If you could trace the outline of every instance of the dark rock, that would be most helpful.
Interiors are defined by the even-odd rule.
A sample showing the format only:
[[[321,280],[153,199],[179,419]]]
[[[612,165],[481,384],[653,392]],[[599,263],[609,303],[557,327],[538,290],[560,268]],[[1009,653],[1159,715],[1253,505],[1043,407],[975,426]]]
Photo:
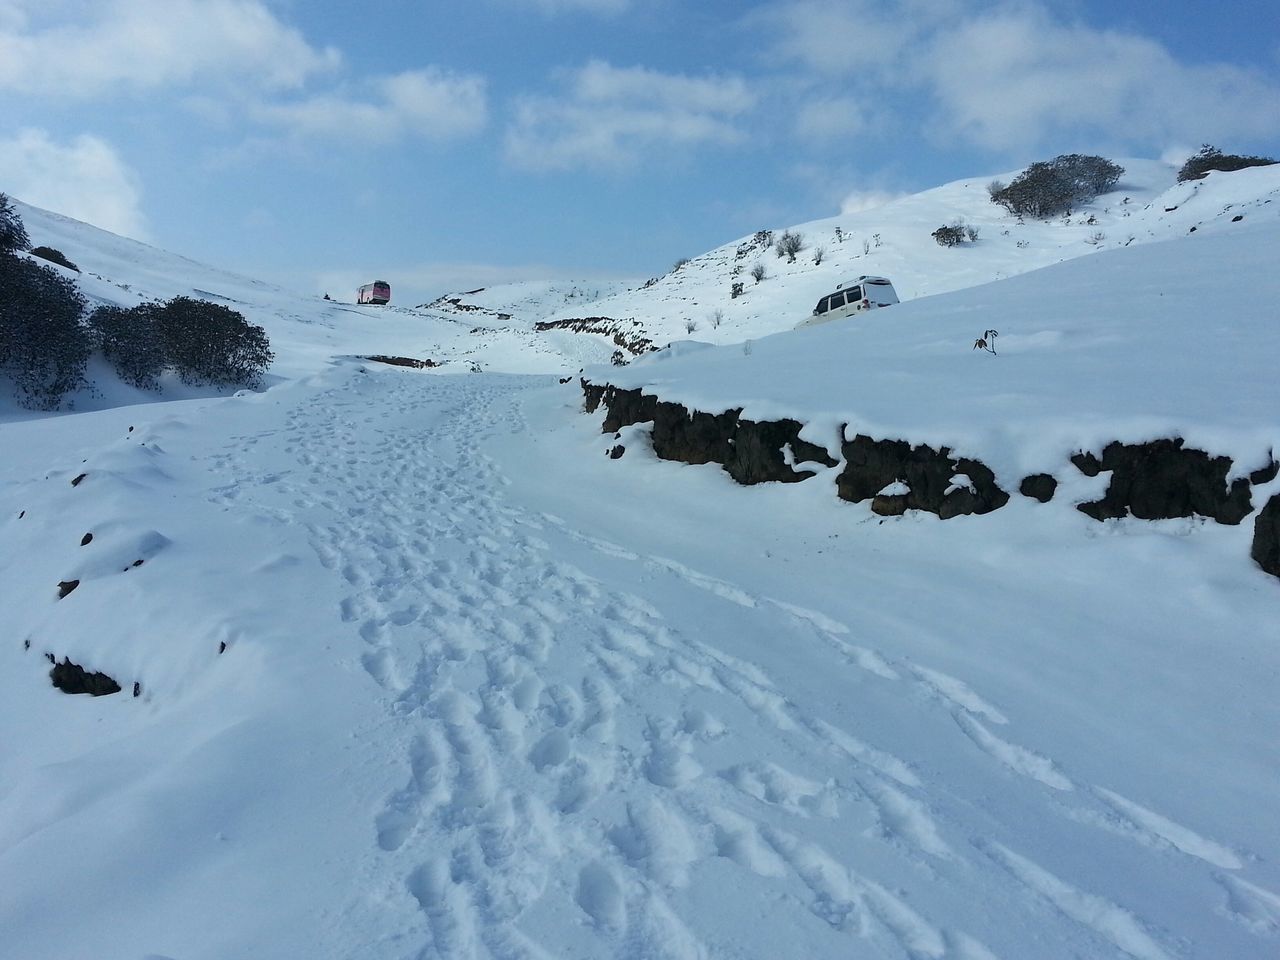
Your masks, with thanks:
[[[725,463],[725,469],[736,482],[746,485],[769,481],[798,482],[815,475],[813,470],[798,471],[786,463],[782,450],[789,445],[795,462],[817,462],[831,468],[837,463],[824,448],[800,439],[799,433],[803,425],[791,418],[775,421],[762,421],[738,420],[732,439],[731,451]]]
[[[892,495],[878,494],[872,499],[871,510],[878,515],[884,517],[904,515],[908,508],[909,497],[905,495]]]
[[[1257,515],[1251,549],[1251,557],[1263,570],[1273,576],[1280,577],[1280,493],[1272,496]]]
[[[24,650],[29,650],[31,645],[30,638],[24,640]]]
[[[132,563],[132,567],[138,567],[144,564],[144,559],[137,559]]]
[[[373,355],[362,358],[373,362],[419,369],[439,366],[438,362],[428,359],[420,359],[398,356]]]
[[[87,545],[92,542],[93,538],[93,534],[90,532],[84,535],[81,541],[80,545],[83,546]]]
[[[74,487],[79,485],[83,481],[87,475],[87,473],[82,473],[71,481],[71,485]]]
[[[140,682],[135,681],[133,685],[133,689],[132,694],[134,698],[138,698],[140,696],[141,690]]]
[[[1035,499],[1043,504],[1050,501],[1056,491],[1057,481],[1052,475],[1040,473],[1030,475],[1022,480],[1019,489],[1020,493],[1027,497]]]
[[[80,666],[70,662],[65,656],[61,664],[56,662],[50,672],[50,678],[54,686],[68,694],[89,694],[93,696],[109,695],[120,692],[121,687],[114,679],[100,672],[89,672]]]
[[[77,578],[76,580],[64,581],[59,582],[58,587],[58,598],[59,600],[64,598],[79,586],[80,582]]]
[[[912,446],[905,441],[872,439],[863,434],[842,445],[846,465],[837,478],[837,494],[842,499],[855,503],[873,499],[872,510],[881,515],[898,515],[908,509],[923,510],[947,519],[963,515],[988,513],[1005,505],[1010,496],[997,486],[993,472],[979,461],[966,458],[953,459],[949,448],[934,449],[926,445]],[[896,482],[906,483],[910,491],[905,494],[881,495],[879,491]],[[968,476],[971,489],[951,489],[951,478],[956,475]]]
[[[1071,462],[1087,477],[1095,477],[1101,472],[1103,468],[1101,463],[1096,456],[1088,452],[1078,452],[1070,457]]]
[[[655,396],[645,395],[638,389],[628,390],[620,390],[612,386],[605,386],[598,402],[605,405],[607,412],[602,428],[602,433],[615,433],[623,427],[638,423],[654,421],[657,414],[658,401]]]
[[[1231,222],[1239,222],[1244,219],[1244,215],[1240,214],[1233,217]]]
[[[608,452],[610,459],[616,460],[621,458],[625,452],[625,448],[620,444],[612,447]]]
[[[1184,448],[1181,437],[1138,444],[1109,443],[1098,462],[1101,469],[1111,471],[1112,475],[1106,494],[1101,500],[1077,505],[1080,511],[1098,520],[1121,518],[1129,515],[1146,520],[1181,518],[1199,514],[1224,524],[1239,524],[1252,510],[1249,479],[1239,477],[1228,486],[1226,479],[1233,462],[1226,456],[1212,457],[1203,451]]]
[[[221,655],[226,651],[227,645],[225,641],[221,641],[219,645],[218,654]]]
[[[603,385],[596,385],[591,383],[583,378],[579,378],[584,394],[584,412],[589,414],[595,412],[604,396],[607,387]]]
[[[782,449],[789,444],[795,460],[835,466],[835,462],[824,448],[798,438],[803,425],[793,420],[758,422],[740,419],[740,408],[714,414],[688,410],[681,404],[661,402],[655,396],[643,394],[639,389],[623,390],[610,385],[596,385],[582,379],[585,409],[589,414],[604,405],[607,411],[601,432],[616,434],[623,427],[642,422],[653,422],[652,441],[654,452],[659,458],[695,464],[720,463],[738,483],[749,484],[772,481],[795,482],[813,475],[813,471],[797,471],[786,463]]]
[[[1249,476],[1249,480],[1252,485],[1259,485],[1271,482],[1280,474],[1280,463],[1270,458],[1267,466],[1251,472]]]
[[[690,413],[683,405],[665,402],[656,402],[653,418],[652,441],[655,454],[660,458],[694,464],[713,462],[724,465],[733,452],[732,445],[740,411],[735,409],[719,414],[710,414],[698,411]]]
[[[22,510],[18,516],[18,520],[24,518],[25,514],[25,510]]]

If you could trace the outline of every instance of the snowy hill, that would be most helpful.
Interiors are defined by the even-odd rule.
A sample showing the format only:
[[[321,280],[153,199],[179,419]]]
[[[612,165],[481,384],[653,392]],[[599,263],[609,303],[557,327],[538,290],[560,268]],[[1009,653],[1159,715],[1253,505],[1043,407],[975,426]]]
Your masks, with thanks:
[[[501,326],[517,323],[529,326],[563,309],[579,311],[602,299],[629,289],[630,284],[617,281],[574,282],[570,281],[530,281],[495,286],[445,295],[418,308],[467,318],[478,325]]]
[[[793,264],[777,255],[768,239],[781,237],[783,228],[744,237],[696,257],[651,284],[593,302],[591,315],[639,321],[643,334],[659,345],[686,338],[716,343],[738,342],[789,329],[808,317],[818,299],[841,283],[865,274],[889,277],[903,301],[971,287],[1108,250],[1229,228],[1242,217],[1251,222],[1280,220],[1280,177],[1273,166],[1230,175],[1214,174],[1202,182],[1175,184],[1176,169],[1156,161],[1121,160],[1126,172],[1115,190],[1085,205],[1071,216],[1046,222],[1017,220],[988,198],[988,177],[960,181],[867,210],[790,227],[806,243]],[[951,248],[940,247],[931,232],[958,219],[978,229],[978,241]],[[584,311],[566,306],[547,319],[580,317]],[[756,263],[766,267],[766,278],[757,284],[749,274]],[[732,284],[743,283],[741,296],[732,297]],[[818,247],[826,251],[820,265],[813,262]]]
[[[177,958],[768,958],[1264,960],[1280,949],[1280,824],[1276,818],[1280,583],[1248,559],[1252,520],[1280,485],[1262,475],[1276,448],[1277,172],[1255,169],[1172,192],[1154,182],[1104,225],[1142,223],[1127,250],[1084,244],[1089,225],[980,221],[985,186],[954,186],[831,223],[881,233],[881,246],[788,266],[769,255],[770,280],[724,307],[720,347],[685,342],[621,369],[608,364],[610,339],[534,327],[563,289],[496,289],[413,311],[334,304],[212,269],[22,206],[31,241],[57,247],[82,267],[85,293],[118,304],[181,293],[218,297],[267,329],[278,356],[268,390],[226,397],[78,396],[74,415],[0,412],[0,901],[1,954],[25,960]],[[721,468],[658,459],[646,420],[603,435],[576,382],[549,376],[589,360],[588,377],[707,412],[799,420],[804,437],[763,452],[816,475],[801,483],[734,484]],[[1066,459],[1115,440],[1134,443],[1176,436],[1231,461],[1250,513],[1247,521],[1094,519],[1076,509],[1107,486]],[[998,511],[944,521],[916,509],[894,517],[835,497],[850,433],[950,447],[985,464],[1012,498]],[[593,315],[641,318],[655,340],[724,297],[734,243],[647,287],[585,304]],[[851,323],[790,332],[794,317],[848,271],[890,274],[908,302]],[[68,696],[49,683],[52,667],[101,675],[118,693]],[[981,228],[977,245],[944,251],[927,234],[959,213]],[[1015,493],[1032,470],[1060,479],[1048,504]],[[403,369],[357,359],[371,353],[443,360],[443,368]],[[997,357],[972,349],[975,336],[997,327]],[[835,466],[804,460],[802,438]]]

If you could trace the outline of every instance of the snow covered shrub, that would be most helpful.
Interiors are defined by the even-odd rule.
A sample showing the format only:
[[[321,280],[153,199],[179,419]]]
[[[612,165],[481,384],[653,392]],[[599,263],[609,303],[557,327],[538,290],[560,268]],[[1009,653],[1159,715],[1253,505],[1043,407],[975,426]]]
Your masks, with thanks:
[[[30,250],[31,255],[59,265],[76,272],[80,272],[79,267],[65,257],[59,250],[45,246],[39,246]]]
[[[1203,144],[1199,151],[1185,162],[1179,171],[1177,178],[1178,183],[1205,178],[1210,171],[1221,171],[1228,172],[1255,166],[1262,166],[1276,164],[1277,160],[1265,157],[1223,154],[1219,149],[1209,144]]]
[[[12,379],[19,401],[26,406],[51,409],[67,394],[80,386],[91,347],[90,338],[81,321],[87,304],[74,283],[50,268],[9,253],[0,253],[0,374]]]
[[[979,228],[972,225],[965,225],[964,229],[966,237],[969,242],[976,242],[979,235]]]
[[[1124,172],[1124,168],[1100,156],[1073,154],[1059,156],[1050,162],[1056,172],[1065,177],[1073,184],[1077,201],[1086,202],[1101,194],[1108,192],[1114,188]]]
[[[995,190],[996,182],[988,186],[992,201],[1004,206],[1012,215],[1043,219],[1070,214],[1077,205],[1113,188],[1123,173],[1123,168],[1102,157],[1071,154],[1060,156],[1051,161],[1033,163],[1008,185]]]
[[[0,254],[28,250],[30,242],[21,219],[7,194],[0,193]]]
[[[757,263],[751,269],[750,274],[757,283],[761,282],[766,277],[767,273],[765,266],[761,263]]]
[[[156,317],[160,309],[159,304],[147,303],[130,308],[108,305],[101,306],[90,314],[88,325],[95,344],[114,368],[123,381],[141,389],[155,389],[158,385],[158,379],[165,366],[165,356],[159,333]]]
[[[691,334],[698,329],[698,325],[696,321],[691,319],[686,319],[685,324],[685,328],[687,333]]]
[[[812,258],[814,265],[820,265],[825,257],[825,247],[819,246],[813,252]]]
[[[731,299],[735,299],[743,294],[744,290],[744,284],[740,281],[736,281],[731,284]]]
[[[675,262],[670,272],[673,273],[678,272],[683,267],[690,262],[690,259],[686,257],[681,257]]]
[[[243,315],[224,306],[205,301],[179,296],[159,306],[155,314],[157,332],[168,365],[173,367],[184,383],[195,384],[257,386],[274,357],[264,330],[246,321]]]
[[[965,229],[963,223],[958,221],[950,225],[941,226],[933,232],[932,236],[939,245],[951,247],[961,244],[965,238]]]
[[[778,239],[775,245],[775,250],[779,258],[786,256],[789,262],[795,262],[796,256],[804,247],[802,234],[785,231],[783,235]]]

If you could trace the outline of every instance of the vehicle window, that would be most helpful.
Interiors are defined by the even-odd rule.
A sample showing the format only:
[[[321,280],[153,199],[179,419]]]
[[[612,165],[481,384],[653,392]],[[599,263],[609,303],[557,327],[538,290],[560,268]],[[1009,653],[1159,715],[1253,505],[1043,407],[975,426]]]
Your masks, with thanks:
[[[827,312],[830,308],[830,296],[824,297],[818,302],[815,312],[820,314]]]
[[[830,295],[831,309],[834,310],[841,308],[845,303],[845,293],[841,292]]]
[[[851,288],[847,291],[850,303],[852,303],[862,299],[862,290],[860,286],[856,286]]]

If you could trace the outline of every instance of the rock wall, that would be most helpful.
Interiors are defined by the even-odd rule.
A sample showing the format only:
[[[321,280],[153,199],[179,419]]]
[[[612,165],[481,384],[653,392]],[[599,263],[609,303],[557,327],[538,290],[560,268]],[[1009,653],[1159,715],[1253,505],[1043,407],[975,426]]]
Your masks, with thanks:
[[[796,470],[792,463],[815,462],[830,467],[838,466],[825,448],[799,439],[802,423],[789,419],[761,422],[741,419],[741,407],[711,415],[634,390],[581,381],[587,413],[606,408],[602,432],[617,434],[624,426],[652,422],[652,447],[658,457],[692,464],[719,463],[738,483],[798,482],[816,474],[811,470]],[[1198,516],[1236,526],[1253,512],[1252,487],[1275,480],[1280,466],[1272,456],[1265,467],[1229,481],[1233,459],[1186,447],[1181,437],[1131,444],[1109,442],[1100,453],[1077,451],[1068,458],[1071,465],[1088,477],[1110,472],[1108,487],[1102,499],[1076,505],[1080,511],[1098,521],[1128,517],[1151,520]],[[851,502],[871,501],[871,511],[883,516],[901,515],[910,510],[928,511],[943,519],[989,513],[1006,505],[1011,496],[999,486],[992,470],[976,459],[954,455],[950,448],[915,445],[901,439],[877,439],[861,434],[840,443],[844,466],[837,477],[837,496]],[[1280,497],[1277,493],[1257,515],[1251,556],[1265,571],[1280,578]],[[1045,472],[1023,477],[1017,488],[1022,495],[1047,504],[1055,495],[1059,479]],[[625,450],[618,444],[609,453],[616,460]]]

